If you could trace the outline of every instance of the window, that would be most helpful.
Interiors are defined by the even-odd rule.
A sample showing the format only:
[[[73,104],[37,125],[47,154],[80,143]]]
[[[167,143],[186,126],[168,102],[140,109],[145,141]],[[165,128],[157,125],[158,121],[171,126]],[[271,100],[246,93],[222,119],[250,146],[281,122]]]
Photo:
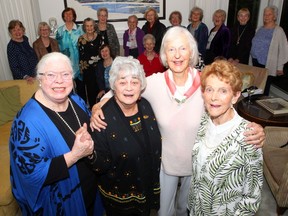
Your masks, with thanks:
[[[237,20],[237,13],[239,9],[244,8],[248,8],[250,12],[250,21],[253,27],[256,28],[257,26],[258,16],[260,5],[260,0],[229,0],[228,12],[227,25],[230,28],[232,28],[234,24]]]

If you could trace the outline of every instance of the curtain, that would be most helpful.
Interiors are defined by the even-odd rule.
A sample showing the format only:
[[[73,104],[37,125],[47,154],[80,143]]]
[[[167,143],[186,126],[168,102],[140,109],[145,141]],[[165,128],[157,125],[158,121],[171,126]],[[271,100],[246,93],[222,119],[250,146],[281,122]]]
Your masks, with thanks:
[[[209,32],[214,26],[212,19],[213,13],[218,9],[222,9],[226,11],[227,15],[228,14],[228,10],[229,0],[194,0],[195,4],[194,6],[197,6],[204,10],[204,16],[202,21],[207,25]]]
[[[283,0],[269,0],[269,6],[273,5],[277,7],[278,9],[278,13],[277,22],[278,26],[280,24],[281,16],[282,8],[283,4]]]
[[[8,80],[12,79],[12,74],[9,67],[7,56],[7,45],[10,39],[8,29],[8,25],[11,19],[19,19],[23,24],[26,30],[26,35],[29,39],[30,45],[36,40],[37,30],[37,26],[41,19],[39,5],[38,1],[32,0],[0,0],[0,27],[2,30],[0,44],[0,80]]]

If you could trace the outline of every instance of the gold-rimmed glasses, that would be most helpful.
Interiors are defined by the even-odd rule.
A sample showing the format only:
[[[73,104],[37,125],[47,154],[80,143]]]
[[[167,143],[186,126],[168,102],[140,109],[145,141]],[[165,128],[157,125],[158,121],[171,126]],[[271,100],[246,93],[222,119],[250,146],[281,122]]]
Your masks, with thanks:
[[[50,71],[46,71],[48,72],[39,73],[39,75],[41,75],[45,76],[46,79],[51,82],[54,82],[58,76],[59,74],[63,80],[64,81],[66,82],[71,80],[72,78],[72,73],[67,71],[62,72],[58,73]]]

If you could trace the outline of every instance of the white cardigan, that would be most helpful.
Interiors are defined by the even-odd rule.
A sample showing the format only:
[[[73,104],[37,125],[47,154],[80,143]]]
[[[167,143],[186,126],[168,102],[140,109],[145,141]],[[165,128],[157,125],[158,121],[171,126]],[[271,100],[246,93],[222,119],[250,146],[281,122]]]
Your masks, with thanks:
[[[276,71],[279,70],[283,70],[283,69],[284,64],[288,61],[288,46],[287,39],[285,33],[281,27],[276,25],[270,45],[267,58],[266,67],[268,70],[269,75],[274,76],[276,76]]]

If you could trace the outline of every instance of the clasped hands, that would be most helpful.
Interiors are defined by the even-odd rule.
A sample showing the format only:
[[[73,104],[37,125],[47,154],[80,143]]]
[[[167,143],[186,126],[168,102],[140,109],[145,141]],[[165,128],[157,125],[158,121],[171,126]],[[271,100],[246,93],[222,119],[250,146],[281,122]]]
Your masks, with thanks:
[[[76,135],[73,147],[71,151],[71,152],[77,160],[78,160],[84,157],[88,156],[92,154],[94,150],[94,142],[92,138],[87,129],[87,125],[85,122],[82,127],[76,131]]]

